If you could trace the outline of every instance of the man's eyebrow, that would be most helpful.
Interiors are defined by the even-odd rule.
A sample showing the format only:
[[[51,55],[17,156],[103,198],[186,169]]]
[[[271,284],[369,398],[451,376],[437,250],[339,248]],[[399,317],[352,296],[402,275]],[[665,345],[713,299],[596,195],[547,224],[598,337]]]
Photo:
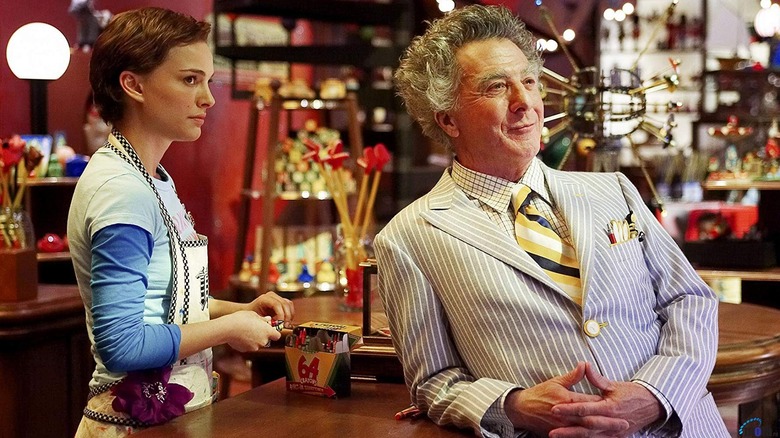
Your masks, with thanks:
[[[479,75],[475,78],[478,81],[476,82],[481,84],[492,81],[498,79],[505,79],[509,77],[509,76],[505,71],[501,70],[501,71],[486,72],[485,74]]]
[[[511,75],[504,70],[497,71],[489,72],[476,76],[475,78],[478,84],[483,84],[494,80],[501,79],[507,79]],[[525,77],[529,76],[538,77],[536,70],[533,67],[529,66],[520,72],[520,77]]]

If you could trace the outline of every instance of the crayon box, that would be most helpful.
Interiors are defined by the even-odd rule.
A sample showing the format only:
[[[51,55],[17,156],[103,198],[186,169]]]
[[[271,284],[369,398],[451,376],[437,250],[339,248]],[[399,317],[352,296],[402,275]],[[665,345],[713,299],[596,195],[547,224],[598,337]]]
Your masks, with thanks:
[[[361,340],[361,327],[318,322],[307,322],[294,328],[292,333],[285,340],[285,348],[287,383],[287,390],[331,398],[349,396],[351,391],[350,349]]]

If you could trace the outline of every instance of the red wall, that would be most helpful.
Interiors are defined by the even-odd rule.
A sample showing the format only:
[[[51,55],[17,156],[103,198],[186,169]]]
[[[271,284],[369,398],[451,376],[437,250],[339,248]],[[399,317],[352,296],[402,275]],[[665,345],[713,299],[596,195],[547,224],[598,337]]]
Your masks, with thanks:
[[[210,238],[210,271],[212,291],[224,289],[232,271],[236,229],[236,215],[246,141],[248,102],[231,100],[229,83],[222,82],[228,75],[217,73],[212,89],[217,103],[209,113],[201,138],[193,143],[174,144],[163,159],[163,164],[174,177],[180,197],[195,218],[198,231]],[[68,69],[63,77],[49,84],[49,131],[64,130],[71,146],[81,153],[86,151],[82,129],[85,102],[89,92],[88,74],[89,54],[74,52]],[[69,2],[61,0],[28,0],[24,2],[0,1],[0,47],[4,56],[8,40],[17,28],[29,22],[38,21],[46,22],[60,29],[72,45],[76,38],[76,22],[67,12]],[[29,132],[29,86],[25,81],[17,79],[11,72],[4,57],[0,65],[0,137]],[[114,0],[96,2],[96,9],[106,8],[115,13],[136,7],[149,6],[171,7],[203,20],[213,7],[211,0],[194,0],[183,2],[149,1]],[[261,133],[267,129],[267,121],[261,120]],[[258,152],[258,160],[263,159],[262,147]]]

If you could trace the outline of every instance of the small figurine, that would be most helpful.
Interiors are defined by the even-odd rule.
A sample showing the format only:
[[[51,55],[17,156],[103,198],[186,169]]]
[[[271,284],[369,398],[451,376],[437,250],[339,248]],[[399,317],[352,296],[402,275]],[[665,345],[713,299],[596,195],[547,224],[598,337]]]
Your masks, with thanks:
[[[301,260],[301,271],[297,278],[297,282],[304,284],[310,284],[314,280],[314,276],[310,273],[307,265],[305,260]]]
[[[737,151],[736,146],[732,145],[727,146],[724,161],[724,169],[729,172],[736,173],[741,172],[740,160]]]
[[[89,51],[103,29],[111,19],[112,15],[108,10],[95,10],[94,5],[94,0],[72,0],[68,10],[68,13],[76,18],[78,22],[78,31],[77,44],[78,48],[85,52]]]
[[[715,240],[725,238],[731,236],[731,230],[730,226],[724,217],[718,213],[706,212],[701,215],[697,220],[698,236],[699,240]]]
[[[320,265],[318,272],[317,270],[316,279],[318,284],[323,285],[334,285],[336,282],[336,273],[333,265],[329,259],[325,259]]]
[[[244,282],[250,282],[252,275],[251,264],[252,256],[247,256],[242,263],[241,268],[238,274],[239,281]]]
[[[343,99],[346,95],[346,86],[345,82],[335,78],[329,78],[324,80],[321,84],[320,91],[320,97],[323,99]]]
[[[268,283],[271,284],[275,284],[279,281],[280,275],[278,268],[276,263],[270,263],[269,266],[268,279]]]
[[[742,166],[742,170],[746,173],[751,177],[755,178],[761,176],[762,171],[760,162],[756,155],[753,151],[748,151],[743,158]]]
[[[250,279],[250,284],[256,287],[260,283],[259,279],[261,267],[259,260],[253,260],[250,265],[251,278]]]

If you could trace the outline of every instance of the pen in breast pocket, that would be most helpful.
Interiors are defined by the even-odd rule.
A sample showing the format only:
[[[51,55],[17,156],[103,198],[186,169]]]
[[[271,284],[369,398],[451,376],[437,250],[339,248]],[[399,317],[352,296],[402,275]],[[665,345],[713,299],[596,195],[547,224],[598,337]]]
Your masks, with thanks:
[[[608,227],[605,231],[611,244],[615,244],[616,243],[616,239],[614,234]]]

